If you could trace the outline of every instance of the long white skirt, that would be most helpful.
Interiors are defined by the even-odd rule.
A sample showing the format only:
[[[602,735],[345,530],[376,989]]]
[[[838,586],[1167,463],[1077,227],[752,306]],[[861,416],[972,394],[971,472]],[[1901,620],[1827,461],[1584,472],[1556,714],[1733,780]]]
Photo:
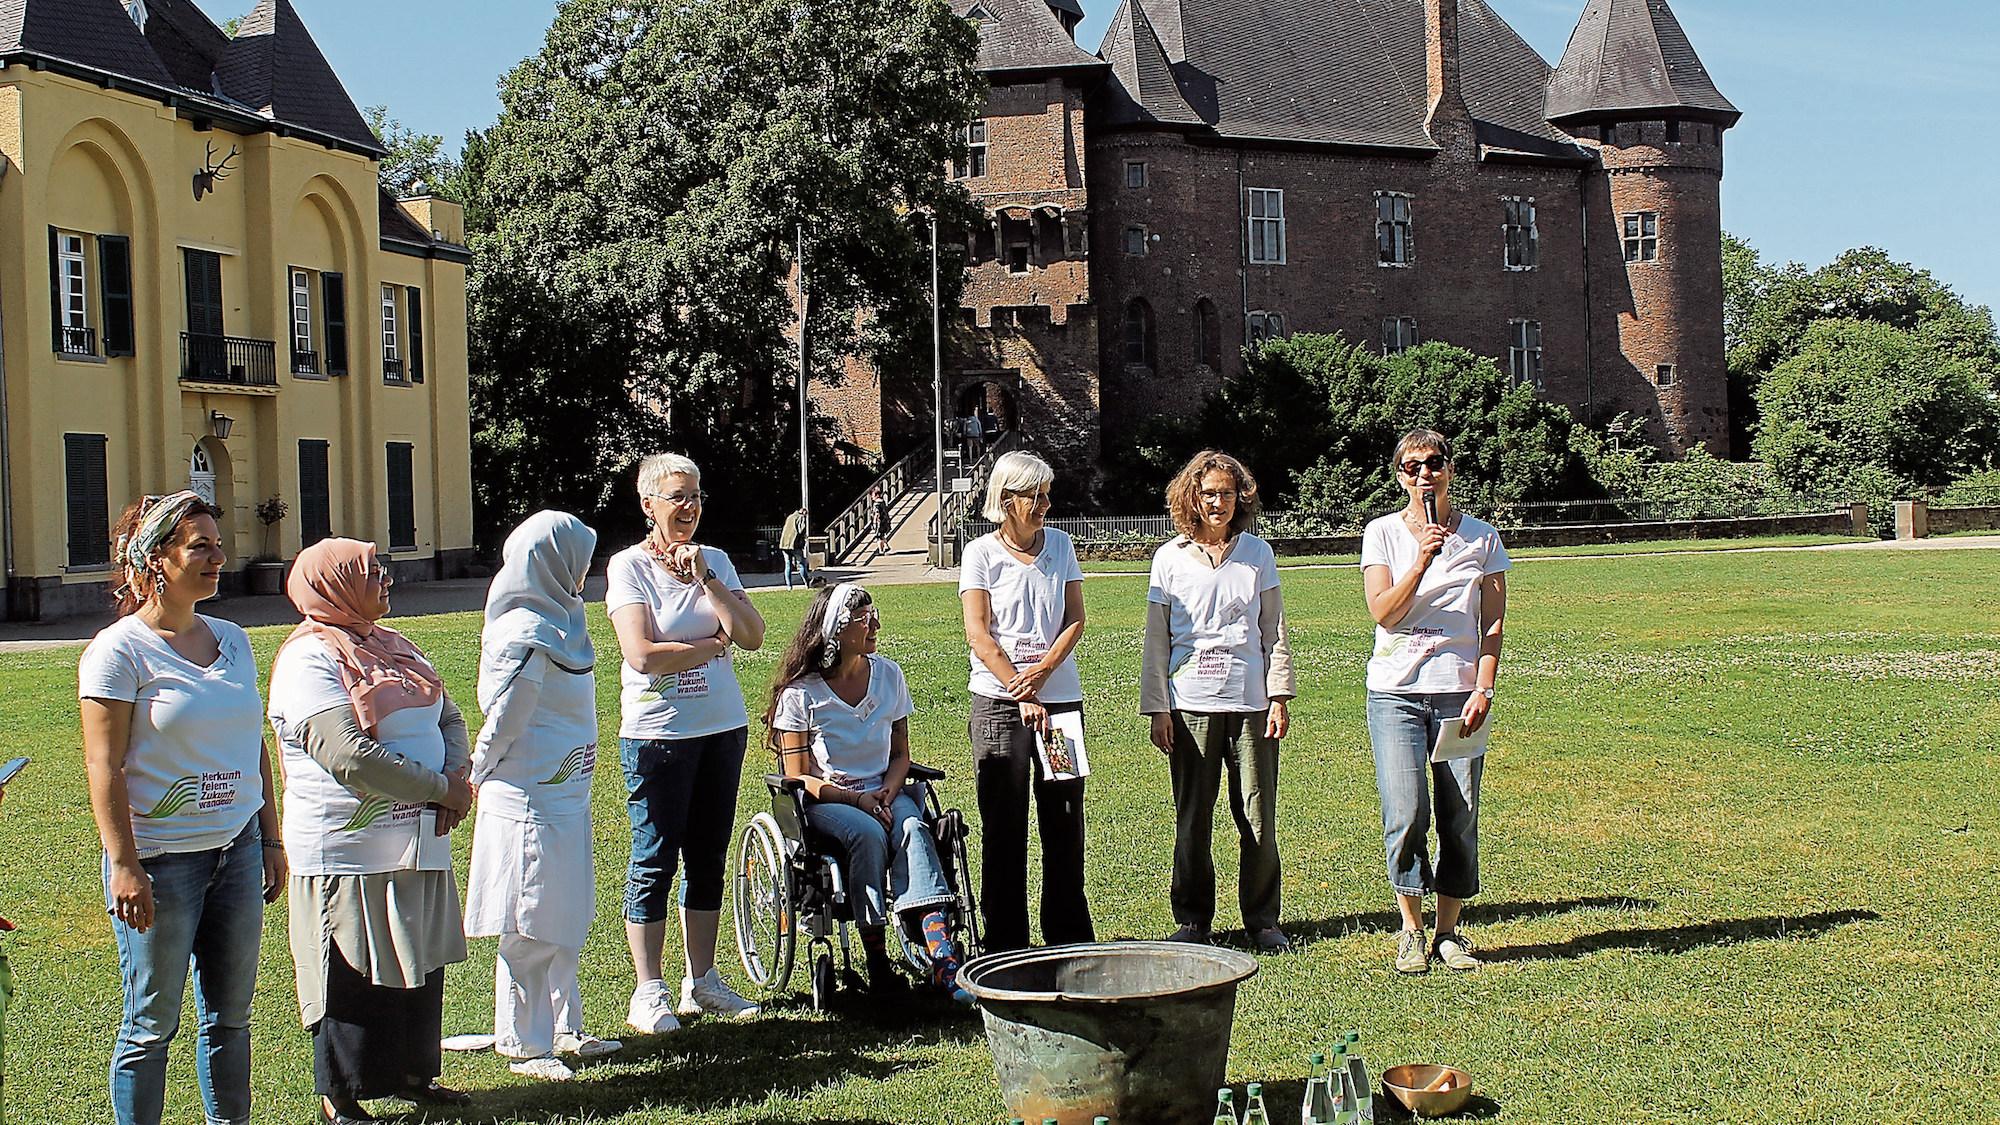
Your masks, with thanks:
[[[469,938],[519,934],[571,950],[583,948],[596,906],[591,823],[587,813],[554,822],[515,821],[494,815],[481,808],[476,819],[465,914],[465,933]]]

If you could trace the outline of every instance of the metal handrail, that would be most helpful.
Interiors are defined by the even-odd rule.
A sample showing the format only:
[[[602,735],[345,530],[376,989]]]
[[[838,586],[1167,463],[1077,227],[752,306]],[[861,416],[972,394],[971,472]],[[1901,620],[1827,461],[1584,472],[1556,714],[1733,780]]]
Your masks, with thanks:
[[[954,557],[962,552],[966,536],[966,513],[979,497],[982,501],[987,480],[997,459],[1018,445],[1018,430],[1007,430],[987,446],[985,453],[964,472],[973,480],[970,490],[964,493],[947,492],[938,513],[934,514],[927,526],[927,538],[934,545],[939,541],[939,520],[944,520],[943,526],[950,529],[955,541]]]
[[[873,513],[870,498],[876,489],[881,489],[888,503],[893,507],[910,488],[915,471],[931,454],[931,449],[920,448],[912,451],[885,471],[859,493],[855,500],[828,524],[824,532],[827,542],[827,556],[830,561],[842,561],[849,552],[872,537]]]
[[[181,337],[182,380],[248,386],[276,386],[275,342],[271,341],[200,333],[182,332]]]

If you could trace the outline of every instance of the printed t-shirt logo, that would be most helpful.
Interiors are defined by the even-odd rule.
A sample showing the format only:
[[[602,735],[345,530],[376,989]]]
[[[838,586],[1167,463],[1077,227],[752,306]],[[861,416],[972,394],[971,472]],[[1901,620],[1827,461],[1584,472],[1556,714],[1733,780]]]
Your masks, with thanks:
[[[647,688],[639,697],[640,702],[654,702],[669,697],[689,698],[705,696],[710,692],[706,665],[673,673],[667,673],[652,677]]]
[[[173,816],[191,803],[196,801],[201,791],[201,778],[195,774],[177,779],[172,783],[151,810],[137,815],[146,819],[160,819]]]
[[[361,801],[347,822],[340,827],[339,831],[348,832],[359,831],[368,827],[395,806],[395,802],[388,797],[378,796],[370,796]]]
[[[236,802],[238,784],[242,778],[242,770],[206,772],[182,777],[171,783],[151,810],[136,815],[145,819],[162,819],[178,815],[192,803],[197,814],[228,808]]]
[[[551,776],[539,783],[543,785],[560,785],[579,775],[589,776],[593,774],[596,758],[596,743],[574,749],[569,753]]]

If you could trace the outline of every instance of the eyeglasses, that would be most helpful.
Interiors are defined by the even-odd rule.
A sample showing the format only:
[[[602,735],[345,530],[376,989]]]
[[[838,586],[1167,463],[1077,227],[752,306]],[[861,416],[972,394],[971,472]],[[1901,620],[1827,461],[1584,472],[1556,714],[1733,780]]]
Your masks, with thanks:
[[[1009,492],[1007,495],[1009,499],[1024,500],[1035,506],[1045,506],[1051,503],[1050,493],[1038,491],[1033,493],[1025,492]]]
[[[653,493],[647,493],[649,497],[674,506],[689,507],[698,506],[704,503],[708,497],[705,490],[689,493],[673,493],[669,494]]]
[[[1415,459],[1402,462],[1400,466],[1401,472],[1405,475],[1413,477],[1417,476],[1420,469],[1428,468],[1433,473],[1441,472],[1449,463],[1448,458],[1442,454],[1434,454],[1421,460]]]
[[[1238,497],[1238,492],[1234,490],[1224,490],[1214,491],[1204,490],[1199,493],[1200,499],[1205,502],[1234,502]]]

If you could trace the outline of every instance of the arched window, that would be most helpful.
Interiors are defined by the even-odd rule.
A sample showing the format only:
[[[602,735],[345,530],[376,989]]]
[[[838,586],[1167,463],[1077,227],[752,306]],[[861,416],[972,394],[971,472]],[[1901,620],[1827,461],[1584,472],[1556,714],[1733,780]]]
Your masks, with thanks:
[[[1204,296],[1196,304],[1194,311],[1194,328],[1198,361],[1207,368],[1219,371],[1221,366],[1221,343],[1218,316],[1214,303]]]
[[[1155,337],[1153,319],[1150,308],[1144,299],[1136,298],[1126,305],[1123,340],[1124,362],[1129,366],[1155,366]]]

